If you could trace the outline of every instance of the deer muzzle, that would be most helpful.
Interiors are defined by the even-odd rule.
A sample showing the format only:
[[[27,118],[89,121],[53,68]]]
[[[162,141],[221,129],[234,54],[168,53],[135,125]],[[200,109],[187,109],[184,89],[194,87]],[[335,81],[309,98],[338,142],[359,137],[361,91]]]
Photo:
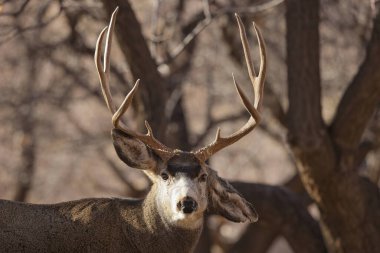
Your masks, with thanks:
[[[184,198],[177,203],[177,207],[179,211],[181,211],[186,214],[189,214],[197,210],[198,205],[196,201],[192,198],[187,196],[187,197]]]

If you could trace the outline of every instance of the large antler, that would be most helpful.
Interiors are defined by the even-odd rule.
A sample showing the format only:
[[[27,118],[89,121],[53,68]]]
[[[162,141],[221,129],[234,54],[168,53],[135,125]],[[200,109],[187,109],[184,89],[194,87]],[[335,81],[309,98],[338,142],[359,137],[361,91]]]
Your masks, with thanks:
[[[257,36],[260,50],[260,56],[261,62],[258,76],[256,76],[251,57],[247,38],[244,26],[239,16],[235,14],[238,24],[243,48],[249,76],[254,89],[254,104],[252,105],[239,86],[233,75],[233,80],[239,95],[245,107],[251,116],[246,124],[241,129],[229,136],[225,137],[221,137],[219,127],[217,131],[215,140],[207,146],[196,151],[195,154],[200,161],[205,161],[218,151],[234,143],[252,131],[259,122],[261,118],[259,112],[258,112],[261,107],[266,69],[266,54],[264,41],[260,32],[253,22],[254,29]]]
[[[108,108],[113,115],[112,122],[114,127],[121,130],[129,135],[138,139],[151,148],[162,158],[165,160],[169,159],[173,154],[174,150],[169,148],[157,140],[153,135],[152,129],[146,120],[145,123],[147,130],[147,134],[142,134],[134,131],[128,128],[121,122],[121,118],[131,104],[134,95],[138,88],[140,80],[137,80],[134,86],[125,98],[120,107],[116,111],[116,106],[114,105],[109,85],[110,73],[110,56],[112,40],[112,35],[114,30],[118,7],[117,7],[113,13],[108,27],[105,27],[101,32],[98,38],[96,45],[95,56],[94,54],[95,63],[99,76],[103,95]],[[101,47],[106,30],[107,32],[103,62],[104,68],[101,61]]]

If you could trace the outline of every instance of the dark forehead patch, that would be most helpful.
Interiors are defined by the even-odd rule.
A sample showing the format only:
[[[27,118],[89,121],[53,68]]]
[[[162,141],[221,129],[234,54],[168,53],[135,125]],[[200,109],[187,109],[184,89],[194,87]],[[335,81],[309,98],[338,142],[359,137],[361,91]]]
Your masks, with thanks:
[[[167,169],[169,173],[173,176],[175,176],[177,172],[178,173],[183,173],[187,174],[190,178],[194,178],[198,176],[201,170],[201,167],[198,160],[194,155],[195,154],[185,152],[181,152],[174,155],[168,162]]]

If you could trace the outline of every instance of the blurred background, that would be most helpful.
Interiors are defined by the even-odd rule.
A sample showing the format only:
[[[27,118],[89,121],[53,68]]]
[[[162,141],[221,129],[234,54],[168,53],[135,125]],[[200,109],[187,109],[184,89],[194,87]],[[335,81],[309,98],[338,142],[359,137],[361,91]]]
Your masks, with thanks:
[[[249,225],[234,224],[219,217],[209,217],[197,252],[327,252],[343,252],[346,244],[335,245],[335,238],[346,238],[343,232],[327,224],[325,229],[319,225],[324,201],[315,196],[309,173],[299,176],[299,172],[325,170],[324,166],[315,165],[296,150],[315,145],[314,133],[327,132],[338,151],[347,147],[339,144],[354,134],[359,135],[351,146],[348,158],[343,160],[345,152],[336,152],[336,167],[352,168],[356,177],[364,178],[377,188],[380,181],[380,123],[379,100],[380,34],[377,1],[331,0],[310,1],[282,0],[145,0],[114,1],[78,0],[2,0],[0,7],[0,198],[36,203],[53,203],[88,197],[143,197],[150,183],[141,172],[128,167],[117,158],[110,136],[111,116],[103,100],[93,57],[97,36],[106,25],[116,5],[120,7],[111,56],[111,88],[118,105],[136,79],[141,78],[142,84],[131,110],[123,117],[130,127],[143,131],[143,119],[150,122],[157,137],[168,146],[189,150],[206,145],[213,140],[217,127],[221,127],[223,135],[235,132],[249,119],[232,84],[232,72],[247,94],[253,94],[245,64],[234,13],[240,13],[246,25],[256,70],[260,63],[257,43],[251,22],[255,21],[266,41],[268,64],[263,111],[263,122],[250,135],[211,158],[210,165],[231,182],[256,206],[261,219],[257,224]],[[339,124],[345,126],[354,120],[348,118],[353,117],[360,122],[350,134],[340,134]],[[335,211],[325,211],[327,221]],[[344,111],[347,105],[355,105],[356,109]],[[365,80],[360,79],[361,71],[367,71]],[[355,85],[366,88],[350,90]],[[322,164],[325,159],[316,157]],[[302,137],[305,141],[293,140]]]

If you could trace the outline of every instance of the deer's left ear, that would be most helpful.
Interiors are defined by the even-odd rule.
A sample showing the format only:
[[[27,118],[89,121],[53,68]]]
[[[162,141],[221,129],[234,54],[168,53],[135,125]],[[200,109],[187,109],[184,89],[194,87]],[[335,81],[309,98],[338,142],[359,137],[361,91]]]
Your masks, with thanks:
[[[208,212],[212,214],[218,214],[226,218],[231,221],[236,222],[256,222],[258,219],[258,215],[252,205],[247,201],[225,180],[221,178],[216,174],[218,173],[209,167],[208,179],[209,199],[208,208]]]

